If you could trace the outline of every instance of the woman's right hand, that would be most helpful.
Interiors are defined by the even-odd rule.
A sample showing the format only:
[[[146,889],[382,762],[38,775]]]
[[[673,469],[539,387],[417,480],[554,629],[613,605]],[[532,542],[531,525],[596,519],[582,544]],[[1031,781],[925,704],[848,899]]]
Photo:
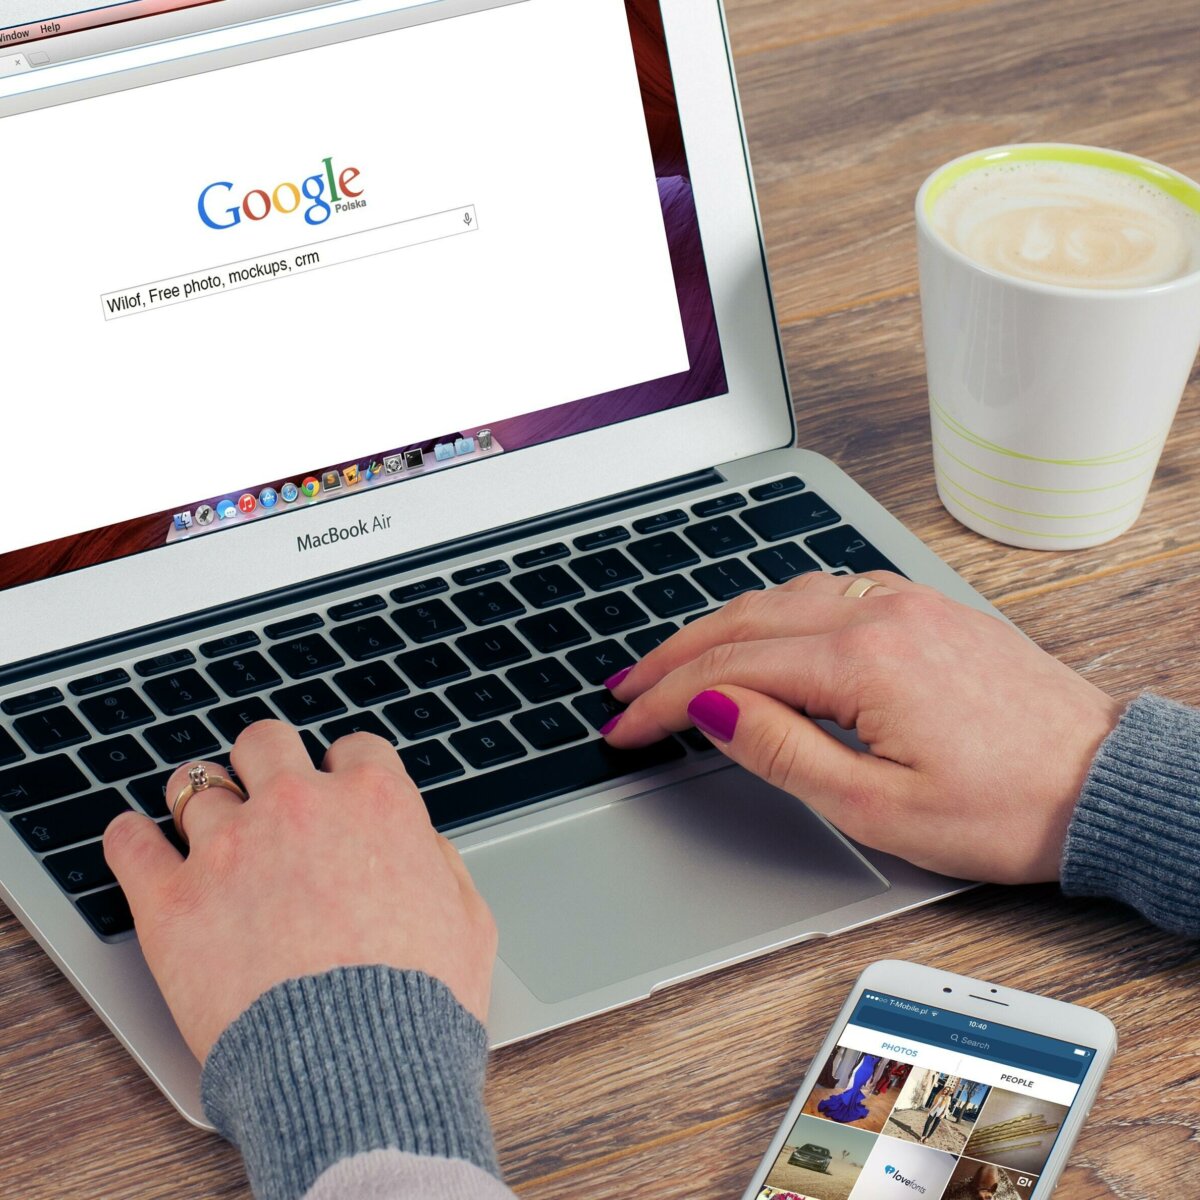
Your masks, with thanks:
[[[805,801],[853,838],[929,869],[958,877],[1012,883],[1057,879],[1066,830],[1092,758],[1120,715],[1122,706],[1003,622],[888,572],[868,576],[883,585],[858,598],[844,595],[853,578],[812,573],[768,592],[747,593],[680,631],[613,683],[613,694],[630,707],[607,731],[612,745],[632,748],[696,724],[730,758]],[[821,718],[853,730],[872,753],[853,750],[814,722]]]

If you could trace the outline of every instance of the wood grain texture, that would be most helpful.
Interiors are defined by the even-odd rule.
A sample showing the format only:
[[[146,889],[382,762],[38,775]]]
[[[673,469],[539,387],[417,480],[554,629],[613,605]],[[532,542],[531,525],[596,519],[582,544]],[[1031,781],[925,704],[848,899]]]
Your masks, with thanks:
[[[1195,583],[1200,563],[1200,373],[1192,382],[1141,522],[1118,542],[1086,552],[1044,553],[1006,549],[968,533],[944,512],[933,493],[911,216],[912,197],[926,172],[960,152],[1009,140],[1051,138],[1132,149],[1200,176],[1200,6],[1175,0],[729,0],[729,16],[803,444],[839,462],[1044,646],[1122,700],[1148,687],[1200,705]],[[1200,1175],[1200,1041],[1194,1016],[1200,971],[1195,946],[1155,931],[1115,905],[1064,901],[1053,888],[986,889],[825,942],[808,943],[667,991],[639,1004],[495,1054],[487,1091],[504,1168],[525,1200],[549,1200],[578,1192],[596,1200],[663,1194],[714,1200],[738,1196],[854,976],[872,959],[899,954],[1099,1007],[1121,1028],[1122,1048],[1057,1195],[1067,1200],[1193,1195]],[[0,1196],[29,1200],[245,1200],[250,1196],[236,1152],[182,1123],[10,915],[0,913]]]

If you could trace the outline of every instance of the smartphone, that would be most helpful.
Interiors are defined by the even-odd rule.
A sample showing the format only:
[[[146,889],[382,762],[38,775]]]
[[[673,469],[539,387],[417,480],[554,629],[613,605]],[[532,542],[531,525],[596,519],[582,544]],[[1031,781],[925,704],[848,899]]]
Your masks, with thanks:
[[[1049,1200],[1117,1045],[1116,1029],[1104,1015],[1089,1009],[905,961],[887,960],[872,963],[858,978],[742,1200]]]

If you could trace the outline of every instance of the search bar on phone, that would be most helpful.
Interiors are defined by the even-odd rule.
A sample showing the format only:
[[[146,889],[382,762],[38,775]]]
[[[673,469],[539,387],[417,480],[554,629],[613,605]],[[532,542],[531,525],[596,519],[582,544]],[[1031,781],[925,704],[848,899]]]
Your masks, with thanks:
[[[0,99],[172,62],[278,38],[434,4],[438,0],[341,0],[337,3],[256,20],[146,45],[142,45],[73,61],[24,70],[12,75],[0,76]]]

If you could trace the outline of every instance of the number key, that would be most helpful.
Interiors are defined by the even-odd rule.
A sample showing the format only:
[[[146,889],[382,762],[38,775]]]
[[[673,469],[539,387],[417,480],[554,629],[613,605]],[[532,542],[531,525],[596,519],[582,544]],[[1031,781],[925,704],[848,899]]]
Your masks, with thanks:
[[[208,667],[209,674],[223,691],[235,698],[246,696],[269,687],[278,685],[281,681],[280,676],[261,654],[253,652],[215,662]]]
[[[49,753],[87,740],[90,736],[82,724],[68,708],[63,706],[17,718],[13,723],[15,729],[36,753]]]
[[[128,730],[153,720],[153,713],[137,693],[132,688],[123,688],[116,691],[82,700],[79,705],[80,711],[102,735],[110,735]]]
[[[320,634],[302,637],[273,646],[270,651],[271,656],[293,679],[305,679],[343,665],[343,660]]]
[[[172,716],[192,711],[218,701],[218,696],[196,670],[190,669],[169,674],[149,680],[144,686],[146,693],[165,715]]]

